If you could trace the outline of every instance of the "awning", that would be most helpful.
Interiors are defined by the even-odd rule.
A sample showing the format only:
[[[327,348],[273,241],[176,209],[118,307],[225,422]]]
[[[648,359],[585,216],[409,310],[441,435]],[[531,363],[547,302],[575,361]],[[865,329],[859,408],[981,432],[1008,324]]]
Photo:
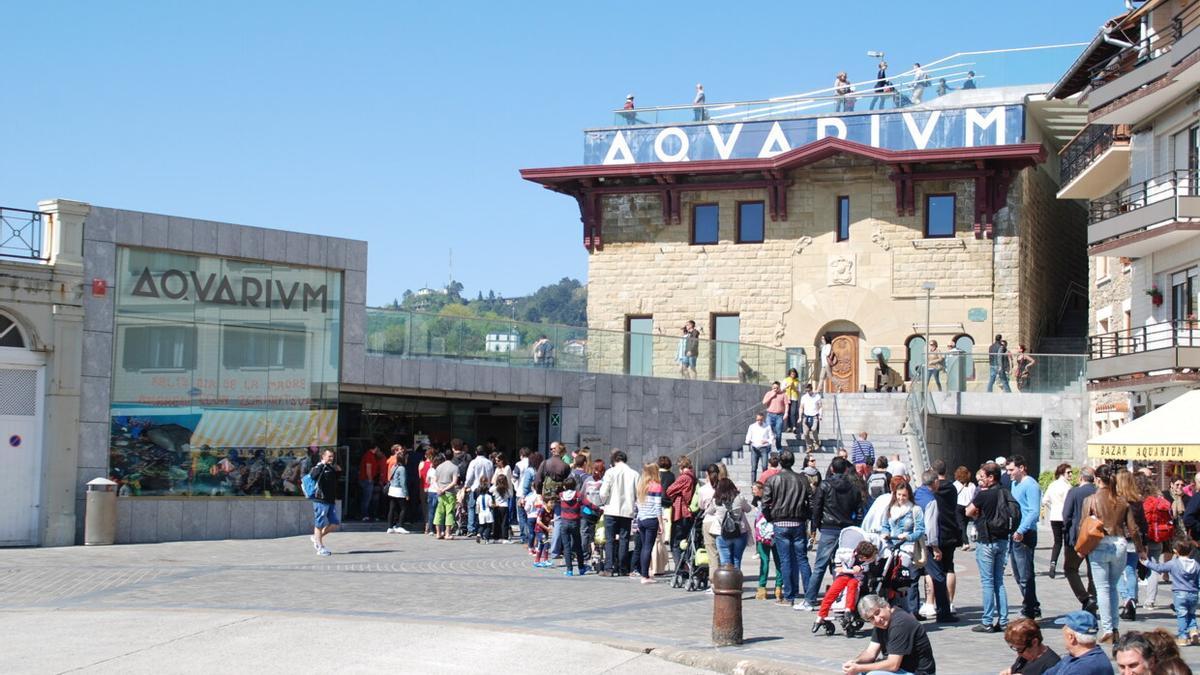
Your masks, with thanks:
[[[206,445],[215,448],[243,448],[252,447],[275,448],[297,448],[315,445],[319,446],[333,444],[336,434],[337,410],[261,410],[253,411],[231,410],[205,410],[191,437],[190,444],[193,449]]]
[[[1196,419],[1200,411],[1200,390],[1192,390],[1167,404],[1119,428],[1088,441],[1088,457],[1096,459],[1113,460],[1196,461],[1200,461],[1200,430],[1196,426]]]

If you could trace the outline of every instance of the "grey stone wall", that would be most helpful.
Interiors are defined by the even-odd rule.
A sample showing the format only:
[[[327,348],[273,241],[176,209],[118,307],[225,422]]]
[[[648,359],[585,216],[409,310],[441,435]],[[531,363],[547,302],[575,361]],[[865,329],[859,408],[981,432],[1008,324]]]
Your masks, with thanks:
[[[117,499],[117,544],[176,541],[266,538],[300,535],[312,530],[313,511],[308,501],[301,498],[206,498],[130,497]]]

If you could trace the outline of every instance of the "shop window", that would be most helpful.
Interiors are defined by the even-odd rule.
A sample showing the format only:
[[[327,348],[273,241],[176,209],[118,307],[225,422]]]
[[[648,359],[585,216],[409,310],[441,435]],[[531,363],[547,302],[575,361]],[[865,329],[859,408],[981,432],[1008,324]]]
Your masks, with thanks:
[[[947,238],[955,236],[955,221],[956,199],[955,194],[931,194],[926,196],[925,211],[925,238]]]
[[[306,349],[306,337],[302,326],[280,324],[276,323],[269,327],[229,326],[222,329],[222,364],[228,369],[301,368],[305,367]]]
[[[126,371],[165,370],[184,370],[194,368],[196,363],[196,334],[194,326],[156,325],[154,326],[127,326],[123,331],[122,368]]]
[[[737,243],[763,243],[765,236],[764,205],[763,201],[753,201],[749,202],[738,202],[737,217]]]
[[[653,376],[653,318],[649,316],[631,316],[626,318],[626,372],[631,375],[642,376]]]
[[[691,243],[697,245],[718,243],[719,237],[719,209],[717,204],[696,204],[692,210],[692,221]]]
[[[839,242],[848,240],[850,235],[850,200],[849,196],[837,196],[837,240]]]

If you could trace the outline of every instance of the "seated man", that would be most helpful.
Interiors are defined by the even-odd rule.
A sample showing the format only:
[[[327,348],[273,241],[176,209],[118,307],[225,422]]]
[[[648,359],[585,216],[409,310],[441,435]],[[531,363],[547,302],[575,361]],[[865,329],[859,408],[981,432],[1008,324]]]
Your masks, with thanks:
[[[1079,610],[1068,613],[1053,622],[1064,627],[1062,633],[1066,653],[1055,667],[1048,671],[1057,675],[1107,675],[1113,671],[1107,656],[1097,644],[1098,623],[1095,616],[1086,611]]]
[[[858,601],[858,610],[861,617],[875,627],[870,643],[856,658],[842,665],[843,673],[877,672],[910,673],[917,675],[933,675],[937,670],[931,645],[923,627],[913,615],[901,609],[892,607],[882,598],[876,595],[867,595]],[[887,656],[877,662],[880,655],[886,648]]]

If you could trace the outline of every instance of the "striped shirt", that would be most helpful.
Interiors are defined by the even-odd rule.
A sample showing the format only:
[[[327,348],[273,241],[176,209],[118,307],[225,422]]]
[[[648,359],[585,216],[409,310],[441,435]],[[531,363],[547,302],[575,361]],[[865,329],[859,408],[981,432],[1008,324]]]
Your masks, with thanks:
[[[873,444],[865,440],[857,439],[852,443],[851,464],[864,464],[873,465],[875,458],[875,451]]]
[[[582,500],[578,492],[572,491],[567,491],[562,494],[559,502],[560,516],[563,521],[577,521],[581,518]]]
[[[637,504],[637,516],[639,520],[644,520],[657,519],[662,514],[662,497],[663,491],[660,483],[656,481],[652,481],[648,483],[646,495],[644,499]]]

